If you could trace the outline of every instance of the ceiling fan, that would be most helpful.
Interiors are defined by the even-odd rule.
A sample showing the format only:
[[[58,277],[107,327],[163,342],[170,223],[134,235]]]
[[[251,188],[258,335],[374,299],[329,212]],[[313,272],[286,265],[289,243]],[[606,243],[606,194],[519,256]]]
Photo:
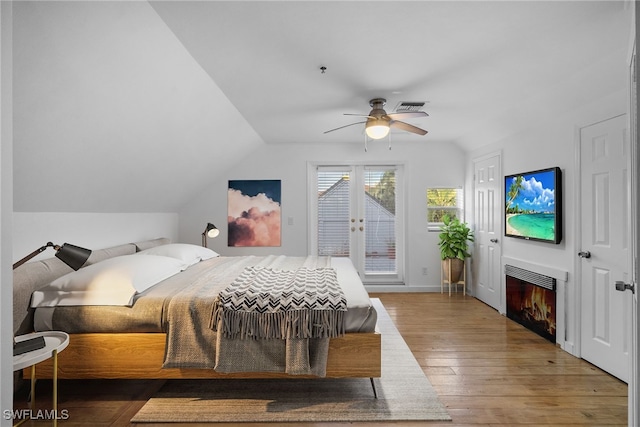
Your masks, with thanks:
[[[389,134],[391,127],[420,135],[425,135],[428,131],[399,120],[400,119],[423,117],[429,116],[425,111],[402,111],[388,114],[384,109],[387,100],[383,98],[373,98],[369,103],[373,110],[368,114],[356,114],[344,113],[347,115],[362,117],[366,118],[366,120],[350,124],[329,130],[324,132],[325,134],[331,132],[351,126],[361,124],[365,124],[365,134],[372,139],[381,139]]]

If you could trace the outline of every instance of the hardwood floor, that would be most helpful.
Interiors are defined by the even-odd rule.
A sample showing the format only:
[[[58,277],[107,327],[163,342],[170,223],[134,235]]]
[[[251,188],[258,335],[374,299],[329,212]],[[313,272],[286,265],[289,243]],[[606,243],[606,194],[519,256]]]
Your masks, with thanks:
[[[473,298],[455,294],[450,298],[445,294],[393,294],[375,295],[371,297],[379,297],[452,417],[454,425],[513,425],[524,424],[561,426],[578,425],[627,425],[627,385],[581,359],[573,357],[548,341],[498,313],[493,309]]]
[[[436,423],[398,422],[383,425],[410,426],[425,424],[432,426],[497,426],[532,425],[538,426],[627,425],[627,385],[586,362],[574,357],[475,299],[458,293],[451,296],[433,293],[409,294],[387,293],[370,295],[380,299],[452,417],[452,422]],[[59,410],[68,410],[69,419],[59,421],[59,426],[133,426],[128,422],[164,381],[113,380],[61,381],[59,385]],[[36,388],[37,408],[51,408],[51,381],[39,381]],[[13,400],[15,409],[27,407],[24,395]],[[31,421],[22,425],[51,425],[50,421]],[[305,423],[297,426],[326,426],[340,423]],[[214,424],[248,427],[267,424],[242,423],[238,424]],[[357,425],[380,427],[381,423],[358,423]],[[188,424],[192,427],[212,424]],[[144,424],[150,427],[159,424]]]

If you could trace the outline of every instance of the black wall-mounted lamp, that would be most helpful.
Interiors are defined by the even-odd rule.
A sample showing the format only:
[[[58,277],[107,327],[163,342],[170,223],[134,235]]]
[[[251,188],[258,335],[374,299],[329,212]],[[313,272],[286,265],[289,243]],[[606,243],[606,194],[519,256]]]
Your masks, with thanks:
[[[61,246],[55,245],[51,242],[48,242],[47,244],[37,249],[12,265],[14,270],[15,269],[50,247],[54,248],[56,252],[55,256],[73,269],[77,270],[82,267],[89,257],[92,251],[90,250],[66,243]]]
[[[85,263],[89,257],[92,251],[87,249],[66,243],[61,246],[48,242],[47,244],[37,249],[12,265],[14,270],[50,247],[54,248],[56,252],[55,256],[74,270],[80,269]],[[45,347],[46,343],[42,336],[25,340],[16,343],[14,336],[13,347],[13,354],[14,356]]]
[[[212,223],[208,223],[203,233],[202,234],[202,246],[206,248],[207,247],[207,243],[206,239],[207,237],[214,238],[218,236],[220,232],[218,228],[214,225]]]

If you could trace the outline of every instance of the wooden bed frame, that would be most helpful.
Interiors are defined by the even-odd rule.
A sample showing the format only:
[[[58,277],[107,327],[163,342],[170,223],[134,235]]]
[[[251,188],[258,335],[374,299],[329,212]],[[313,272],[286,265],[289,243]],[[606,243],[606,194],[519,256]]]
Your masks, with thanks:
[[[58,379],[148,379],[265,378],[318,378],[314,376],[289,375],[284,373],[257,373],[253,372],[226,374],[207,369],[161,369],[164,358],[166,334],[162,333],[93,333],[91,334],[70,334],[69,346],[58,355]],[[377,378],[381,376],[381,335],[377,332],[372,333],[349,333],[342,337],[330,339],[326,378]],[[53,370],[52,359],[37,364],[36,378],[52,378]],[[23,370],[24,378],[30,378],[31,368]]]
[[[70,334],[69,344],[58,356],[58,378],[65,379],[164,379],[197,378],[318,378],[314,376],[289,375],[284,373],[256,373],[252,372],[228,374],[219,373],[211,369],[162,369],[165,353],[166,333],[87,333],[83,334]],[[330,340],[326,372],[327,378],[376,378],[381,376],[381,336],[377,331],[369,333],[351,333]],[[28,307],[32,292],[72,270],[55,257],[45,260],[27,263],[14,270],[14,334],[23,334],[33,330],[33,314]],[[94,251],[89,259],[88,264],[116,256],[132,254],[145,249],[171,242],[166,237],[152,240],[130,243]],[[53,378],[53,363],[50,359],[37,365],[36,378]],[[31,378],[31,368],[23,370],[23,378]]]

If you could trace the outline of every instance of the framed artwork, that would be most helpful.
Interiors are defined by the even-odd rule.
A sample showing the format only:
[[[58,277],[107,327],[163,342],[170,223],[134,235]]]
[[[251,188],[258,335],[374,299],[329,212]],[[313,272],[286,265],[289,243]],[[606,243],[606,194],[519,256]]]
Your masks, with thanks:
[[[228,193],[228,246],[233,247],[261,246],[266,247],[276,247],[281,246],[281,180],[229,180]]]

